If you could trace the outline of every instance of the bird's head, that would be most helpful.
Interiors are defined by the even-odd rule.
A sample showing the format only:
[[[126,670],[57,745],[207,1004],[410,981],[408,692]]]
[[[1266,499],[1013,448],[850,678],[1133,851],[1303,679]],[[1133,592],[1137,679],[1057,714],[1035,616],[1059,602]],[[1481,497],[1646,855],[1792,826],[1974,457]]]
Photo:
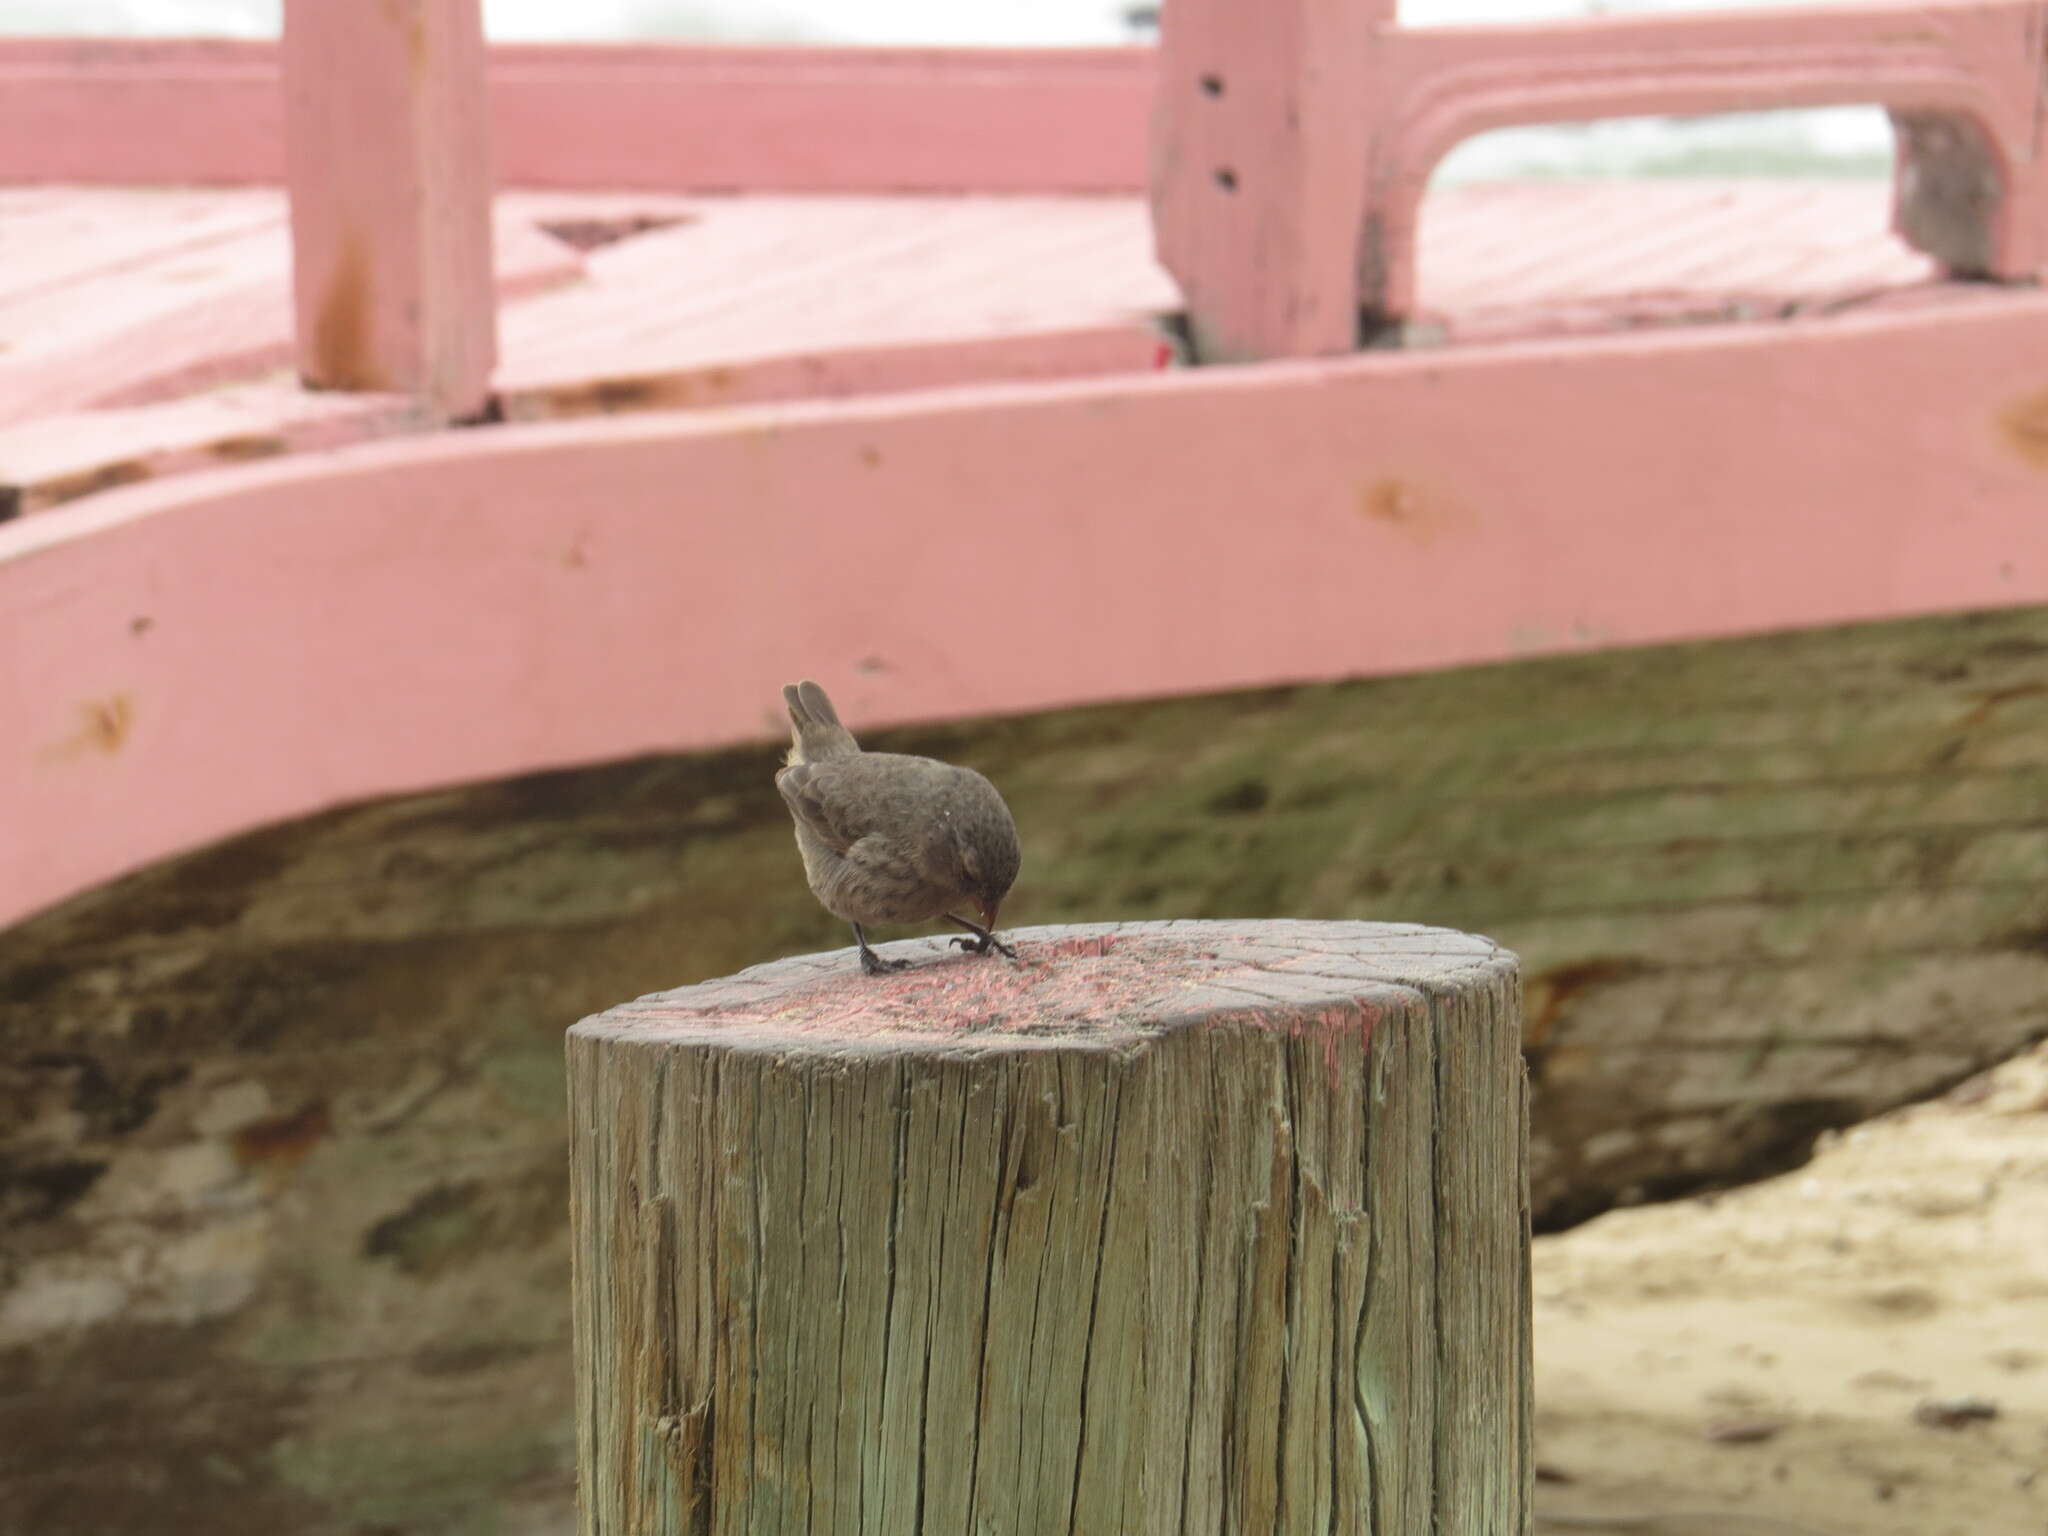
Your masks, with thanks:
[[[973,903],[986,928],[995,929],[1000,905],[1015,881],[1022,860],[1014,826],[1005,810],[1000,815],[984,818],[972,817],[960,824],[956,832],[963,893]]]

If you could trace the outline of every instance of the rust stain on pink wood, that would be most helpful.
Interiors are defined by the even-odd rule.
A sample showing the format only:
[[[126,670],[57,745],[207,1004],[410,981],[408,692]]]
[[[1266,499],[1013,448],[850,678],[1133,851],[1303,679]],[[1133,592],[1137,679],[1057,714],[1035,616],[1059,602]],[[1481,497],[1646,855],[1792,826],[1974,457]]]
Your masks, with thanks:
[[[550,417],[567,418],[597,414],[618,414],[716,404],[732,392],[741,375],[734,367],[722,365],[687,372],[620,375],[545,391]]]
[[[1382,476],[1359,491],[1359,512],[1367,521],[1393,528],[1421,543],[1432,543],[1456,518],[1456,507],[1447,497],[1411,479]]]
[[[426,78],[429,70],[429,55],[423,19],[415,8],[405,24],[406,43],[413,87],[417,91]]]
[[[422,8],[412,0],[384,0],[383,8],[387,21],[402,32],[407,53],[411,84],[416,91],[426,74],[428,66],[428,52]]]
[[[70,734],[43,751],[44,760],[64,760],[95,752],[110,756],[119,752],[127,741],[131,732],[135,713],[132,696],[124,692],[89,701],[80,706],[80,724]]]
[[[351,232],[340,241],[340,253],[314,323],[312,367],[307,382],[311,387],[347,390],[378,390],[390,387],[373,360],[368,332],[373,284],[361,236]]]
[[[688,404],[692,393],[687,376],[652,375],[609,378],[552,392],[550,404],[562,415],[610,414]]]
[[[147,464],[137,459],[130,458],[113,461],[67,475],[53,477],[33,487],[34,507],[45,509],[100,492],[151,478],[151,471]]]
[[[260,433],[234,436],[217,440],[210,445],[208,451],[214,458],[231,462],[240,462],[276,456],[287,452],[290,445],[281,433]]]
[[[2024,462],[2048,471],[2048,388],[2042,388],[2011,401],[1998,413],[1997,424],[2004,441]]]
[[[121,693],[86,706],[86,722],[81,739],[92,748],[109,755],[117,753],[125,743],[131,731],[134,713],[131,695]]]

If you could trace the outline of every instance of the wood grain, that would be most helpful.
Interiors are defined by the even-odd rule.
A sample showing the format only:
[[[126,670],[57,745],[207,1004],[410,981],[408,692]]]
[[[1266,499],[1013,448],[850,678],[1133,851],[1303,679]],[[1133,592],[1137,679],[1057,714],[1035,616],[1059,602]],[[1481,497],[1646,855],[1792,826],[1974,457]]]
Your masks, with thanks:
[[[1018,964],[954,955],[868,979],[844,952],[796,958],[614,1008],[571,1029],[568,1049],[583,1532],[1167,1532],[1520,1533],[1530,1491],[1527,1211],[1515,961],[1490,941],[1413,925],[1211,921],[1018,930]]]

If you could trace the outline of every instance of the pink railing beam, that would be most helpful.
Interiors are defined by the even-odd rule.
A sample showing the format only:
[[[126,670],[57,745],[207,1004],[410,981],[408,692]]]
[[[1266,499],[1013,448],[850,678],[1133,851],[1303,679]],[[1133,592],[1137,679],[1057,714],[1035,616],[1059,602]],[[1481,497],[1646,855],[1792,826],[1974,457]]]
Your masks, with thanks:
[[[1175,0],[1163,17],[1152,196],[1160,258],[1182,285],[1198,350],[1216,359],[1335,354],[1353,349],[1371,329],[1407,315],[1414,304],[1416,215],[1433,166],[1460,140],[1500,127],[1650,114],[1690,115],[1866,103],[1887,107],[1900,134],[1894,225],[1954,275],[2022,280],[2048,262],[2048,140],[2041,103],[2048,84],[2048,7],[2039,0],[1985,0],[1583,20],[1535,25],[1402,29],[1390,0],[1296,0],[1279,12],[1230,0]]]
[[[1678,327],[1645,334],[1126,377],[442,432],[130,486],[0,531],[0,925],[186,848],[333,805],[552,768],[765,739],[779,681],[821,666],[851,717],[879,723],[1023,713],[1088,703],[1467,666],[1543,652],[1614,648],[2047,601],[2048,292],[1997,290],[1816,324]],[[1007,530],[997,581],[983,530]]]
[[[492,189],[480,0],[382,0],[381,4],[286,0],[283,39],[287,184],[291,207],[297,364],[312,388],[411,393],[444,420],[474,415],[484,407],[497,354],[490,210]]]

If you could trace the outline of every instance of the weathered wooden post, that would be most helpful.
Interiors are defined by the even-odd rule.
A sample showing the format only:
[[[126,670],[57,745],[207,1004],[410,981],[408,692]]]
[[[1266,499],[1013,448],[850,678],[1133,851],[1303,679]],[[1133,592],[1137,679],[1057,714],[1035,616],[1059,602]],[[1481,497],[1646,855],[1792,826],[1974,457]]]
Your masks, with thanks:
[[[568,1041],[582,1532],[599,1533],[1345,1533],[1515,1536],[1525,1529],[1530,1473],[1526,1128],[1515,959],[1486,940],[1434,928],[1353,923],[1199,922],[1022,930],[1016,966],[908,943],[916,968],[869,979],[846,953],[792,959],[625,1005],[575,1025]]]
[[[492,183],[480,0],[383,0],[379,3],[286,0],[282,45],[298,368],[307,385],[323,389],[411,393],[440,420],[470,417],[484,409],[496,360],[496,302],[491,223]]]

